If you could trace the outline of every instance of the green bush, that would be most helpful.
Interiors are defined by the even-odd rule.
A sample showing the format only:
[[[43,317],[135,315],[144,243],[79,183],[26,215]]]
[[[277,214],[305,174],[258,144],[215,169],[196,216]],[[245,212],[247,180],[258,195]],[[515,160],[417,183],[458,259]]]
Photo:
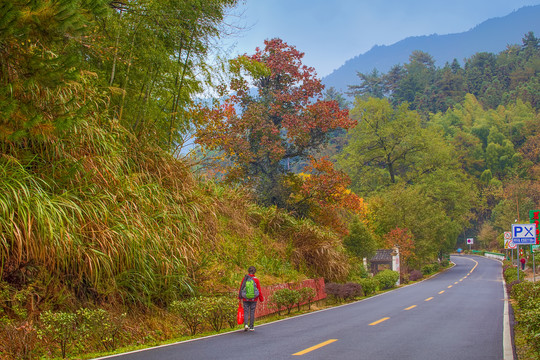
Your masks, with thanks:
[[[374,277],[378,282],[380,286],[381,289],[389,289],[395,286],[399,278],[399,273],[395,271],[389,270],[383,270],[375,275]]]
[[[222,298],[223,304],[224,310],[225,308],[224,314],[225,320],[228,324],[230,328],[233,328],[237,326],[237,312],[239,300],[236,298],[232,296],[227,296]]]
[[[92,345],[97,349],[101,347],[107,351],[115,350],[117,343],[117,336],[121,333],[126,314],[122,314],[119,318],[113,318],[105,309],[93,309],[83,308],[76,311],[78,328],[82,338],[89,340]]]
[[[223,301],[223,297],[208,297],[204,303],[199,305],[206,307],[206,311],[204,312],[205,320],[210,326],[214,331],[219,331],[222,329],[225,322],[226,315],[225,312],[225,302]]]
[[[509,284],[515,281],[517,281],[517,272],[518,272],[517,268],[513,267],[510,267],[505,270],[503,274],[505,280],[507,284]]]
[[[311,287],[302,287],[302,288],[298,290],[300,295],[298,303],[298,310],[300,310],[300,304],[306,302],[307,302],[308,306],[308,309],[311,309],[311,303],[315,297],[316,297],[317,293],[315,289]]]
[[[68,351],[77,337],[77,316],[75,313],[67,312],[58,312],[46,311],[40,315],[41,325],[37,332],[39,339],[47,339],[50,343],[59,345],[63,359],[65,358]],[[54,353],[54,349],[50,349],[53,353]]]
[[[442,261],[441,259],[440,266],[443,268],[445,268],[449,266],[450,265],[450,261],[447,259],[443,259]]]
[[[364,278],[366,279],[361,279],[359,280],[359,284],[361,285],[363,292],[365,296],[368,296],[375,293],[378,290],[379,286],[379,282],[374,278]]]
[[[299,301],[300,297],[300,293],[296,290],[287,288],[283,288],[276,291],[271,295],[270,302],[275,306],[278,311],[278,314],[281,315],[281,310],[283,307],[287,308],[287,314],[290,314],[291,310],[295,304]]]
[[[440,266],[439,263],[431,263],[433,264],[424,265],[421,270],[423,275],[425,276],[428,275],[438,272],[440,270]]]
[[[536,283],[525,281],[513,286],[511,292],[512,297],[515,301],[514,307],[517,324],[520,330],[522,330],[526,341],[530,348],[531,355],[535,358],[540,354],[540,283]]]
[[[201,297],[193,297],[183,301],[173,301],[170,306],[170,311],[178,315],[182,320],[189,330],[191,335],[195,335],[208,317],[207,313],[208,309],[203,303],[208,300]]]

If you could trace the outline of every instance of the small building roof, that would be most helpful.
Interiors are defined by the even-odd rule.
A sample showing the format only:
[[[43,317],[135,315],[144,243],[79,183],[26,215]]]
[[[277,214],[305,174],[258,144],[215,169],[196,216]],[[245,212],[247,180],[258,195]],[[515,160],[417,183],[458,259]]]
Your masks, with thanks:
[[[392,262],[392,254],[393,250],[391,249],[378,249],[380,250],[376,250],[376,254],[369,260],[372,263],[385,263]]]

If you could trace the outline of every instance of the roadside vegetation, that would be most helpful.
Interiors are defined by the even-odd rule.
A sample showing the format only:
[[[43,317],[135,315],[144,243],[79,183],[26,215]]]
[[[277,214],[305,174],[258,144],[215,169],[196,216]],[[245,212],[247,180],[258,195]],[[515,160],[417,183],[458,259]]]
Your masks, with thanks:
[[[208,63],[216,39],[225,34],[224,16],[235,8],[236,0],[201,1],[169,0],[114,1],[104,0],[0,1],[0,357],[7,359],[78,358],[87,353],[148,345],[230,327],[234,294],[248,266],[254,265],[263,285],[299,282],[306,279],[324,277],[333,300],[343,302],[390,288],[397,282],[415,281],[447,265],[446,255],[475,233],[482,247],[500,250],[506,226],[539,205],[539,41],[532,33],[500,54],[479,54],[465,62],[436,69],[428,54],[412,53],[410,63],[384,76],[385,91],[361,90],[352,106],[343,97],[322,86],[313,69],[302,64],[303,53],[279,39],[269,39],[253,53],[217,65]],[[371,258],[377,249],[398,246],[401,256],[401,274],[385,271],[372,278],[363,265],[363,258]],[[272,301],[290,313],[311,302],[309,289],[278,293]],[[199,314],[191,311],[198,298],[212,299]],[[202,92],[210,89],[217,99],[203,102]],[[444,95],[453,85],[460,84],[459,91]],[[437,100],[437,107],[422,105]],[[440,102],[451,95],[452,102]]]
[[[515,318],[514,335],[518,360],[531,360],[540,358],[540,283],[526,280],[523,280],[523,273],[518,281],[517,268],[509,261],[504,261],[503,266],[503,273],[511,300]]]

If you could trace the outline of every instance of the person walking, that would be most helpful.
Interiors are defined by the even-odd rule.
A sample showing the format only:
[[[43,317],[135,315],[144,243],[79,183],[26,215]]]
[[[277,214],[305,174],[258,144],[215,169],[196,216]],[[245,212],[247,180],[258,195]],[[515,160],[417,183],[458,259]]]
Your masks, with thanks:
[[[257,301],[263,302],[264,298],[262,294],[260,282],[255,276],[256,269],[253,265],[248,268],[248,274],[243,277],[240,288],[238,298],[243,301],[244,319],[244,331],[254,331],[255,310],[256,310]]]
[[[522,270],[526,270],[525,269],[526,260],[525,257],[523,257],[520,259],[521,265]]]

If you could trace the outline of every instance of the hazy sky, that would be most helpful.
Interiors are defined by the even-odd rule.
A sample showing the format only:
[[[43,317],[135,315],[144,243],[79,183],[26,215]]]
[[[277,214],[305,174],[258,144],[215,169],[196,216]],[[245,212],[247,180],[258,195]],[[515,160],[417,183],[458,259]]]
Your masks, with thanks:
[[[234,11],[243,13],[239,22],[247,28],[229,42],[235,43],[234,54],[253,54],[256,47],[264,47],[263,40],[278,37],[305,53],[303,63],[315,68],[319,77],[326,76],[349,59],[367,51],[375,45],[390,45],[409,36],[458,33],[468,30],[490,18],[504,16],[524,6],[540,4],[540,0],[247,0]]]

